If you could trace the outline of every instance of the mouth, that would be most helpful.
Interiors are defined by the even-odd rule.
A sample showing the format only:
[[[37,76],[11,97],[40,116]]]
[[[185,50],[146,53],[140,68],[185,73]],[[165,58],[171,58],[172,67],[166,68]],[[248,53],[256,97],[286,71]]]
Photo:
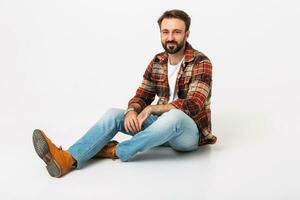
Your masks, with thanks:
[[[177,44],[175,43],[167,43],[167,47],[170,49],[172,49],[176,48]]]

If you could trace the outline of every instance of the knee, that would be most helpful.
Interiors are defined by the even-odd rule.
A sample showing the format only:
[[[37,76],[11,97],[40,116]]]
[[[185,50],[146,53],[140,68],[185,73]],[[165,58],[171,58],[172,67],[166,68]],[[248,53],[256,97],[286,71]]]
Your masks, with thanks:
[[[178,109],[172,109],[167,112],[163,113],[162,117],[167,118],[167,121],[173,123],[177,125],[177,128],[180,128],[183,120],[186,116],[186,114],[182,111]]]
[[[173,109],[169,110],[170,111],[164,113],[163,115],[170,117],[170,118],[179,119],[186,117],[186,114],[182,111],[179,109]]]
[[[170,109],[167,113],[166,111],[166,114],[179,115],[183,114],[185,113],[181,110],[176,108],[174,108]]]

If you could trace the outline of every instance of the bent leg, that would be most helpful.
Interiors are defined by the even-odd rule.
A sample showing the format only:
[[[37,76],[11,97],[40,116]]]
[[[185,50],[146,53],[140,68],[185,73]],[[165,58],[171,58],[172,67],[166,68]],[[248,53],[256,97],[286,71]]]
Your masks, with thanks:
[[[124,110],[122,109],[112,108],[105,112],[101,119],[96,122],[96,124],[89,129],[86,134],[81,137],[76,143],[71,146],[68,150],[77,162],[77,168],[81,168],[84,163],[91,158],[98,152],[115,136],[117,132],[121,131],[125,133],[124,126]]]
[[[137,153],[140,152],[145,151],[153,147],[161,145],[168,141],[173,148],[177,150],[190,149],[195,150],[194,144],[197,144],[199,137],[198,129],[194,121],[190,117],[180,110],[176,109],[171,109],[170,111],[163,114],[155,121],[149,126],[131,138],[131,139],[118,144],[116,151],[117,156],[123,161],[127,161]],[[189,132],[192,132],[192,137],[187,136]]]

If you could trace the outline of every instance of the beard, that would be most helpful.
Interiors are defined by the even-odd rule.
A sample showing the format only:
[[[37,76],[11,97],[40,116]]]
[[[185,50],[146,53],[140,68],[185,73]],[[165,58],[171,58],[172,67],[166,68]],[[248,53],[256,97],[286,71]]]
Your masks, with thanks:
[[[183,48],[185,43],[184,40],[179,43],[173,40],[174,41],[168,41],[164,43],[162,41],[162,45],[166,52],[170,54],[174,54],[178,52]]]

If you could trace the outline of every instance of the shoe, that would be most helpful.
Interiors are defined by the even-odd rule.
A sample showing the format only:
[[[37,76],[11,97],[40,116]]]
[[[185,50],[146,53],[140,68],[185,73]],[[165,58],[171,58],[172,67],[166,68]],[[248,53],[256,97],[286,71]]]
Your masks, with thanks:
[[[93,158],[105,158],[118,159],[118,156],[116,154],[116,147],[119,143],[117,141],[113,140],[111,141],[102,148],[103,149],[99,151]]]
[[[72,167],[74,160],[69,152],[55,146],[47,136],[46,136],[44,132],[38,129],[35,129],[33,133],[33,143],[35,150],[38,155],[46,164],[46,168],[51,176],[54,177],[60,177],[64,175],[69,172],[72,168]]]

